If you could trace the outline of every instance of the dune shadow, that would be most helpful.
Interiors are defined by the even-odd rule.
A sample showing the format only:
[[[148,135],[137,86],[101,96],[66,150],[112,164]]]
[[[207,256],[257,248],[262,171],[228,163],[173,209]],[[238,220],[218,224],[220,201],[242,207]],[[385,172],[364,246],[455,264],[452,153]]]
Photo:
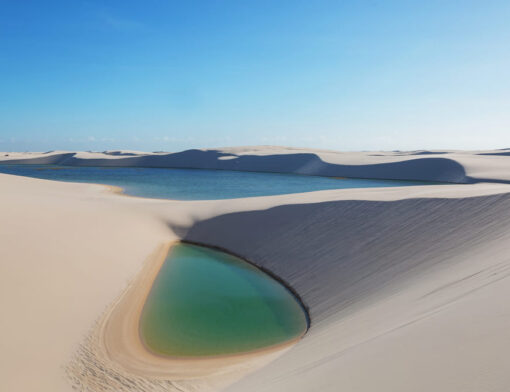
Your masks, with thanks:
[[[128,156],[115,159],[86,159],[78,158],[72,154],[62,154],[44,158],[31,159],[31,163],[47,163],[74,166],[144,167],[159,168],[178,168],[228,170],[281,173],[287,173],[333,177],[342,177],[429,181],[460,183],[468,183],[474,181],[467,177],[463,166],[453,160],[444,158],[422,158],[412,159],[396,162],[360,165],[347,165],[325,162],[317,154],[309,153],[262,155],[237,155],[216,150],[200,150],[194,149],[181,152],[156,155],[136,156]],[[17,160],[10,163],[26,163],[28,160]]]
[[[376,294],[393,282],[400,283],[418,273],[439,263],[461,262],[463,252],[469,252],[472,246],[496,237],[510,226],[510,195],[495,195],[460,199],[409,199],[389,202],[367,201],[335,201],[309,204],[285,205],[263,210],[231,213],[197,222],[188,228],[169,226],[185,240],[222,248],[239,255],[279,277],[297,292],[309,310],[313,323],[338,314],[365,299]]]
[[[477,154],[475,155],[488,156],[510,156],[510,151],[506,151],[508,152],[500,152],[482,153]]]

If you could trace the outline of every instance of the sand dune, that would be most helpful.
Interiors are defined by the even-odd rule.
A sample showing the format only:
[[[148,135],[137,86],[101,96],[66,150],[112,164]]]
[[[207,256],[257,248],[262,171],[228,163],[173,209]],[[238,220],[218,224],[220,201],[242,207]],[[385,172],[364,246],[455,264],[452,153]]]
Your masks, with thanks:
[[[0,174],[0,258],[2,318],[0,340],[0,390],[21,391],[97,391],[389,391],[507,391],[510,385],[508,351],[510,347],[510,256],[510,185],[485,183],[376,189],[350,189],[245,199],[189,202],[144,199],[117,195],[98,185],[62,183]],[[273,272],[296,290],[310,311],[312,325],[307,335],[293,348],[256,361],[228,364],[223,372],[213,368],[211,373],[186,377],[174,369],[182,365],[144,355],[136,338],[124,332],[148,269],[154,268],[166,243],[182,238],[228,249]],[[127,164],[185,164],[197,160],[196,164],[224,169],[237,160],[239,169],[270,171],[275,169],[306,174],[352,172],[430,179],[469,183],[479,178],[506,182],[507,157],[482,155],[478,152],[340,153],[325,151],[305,152],[294,149],[244,147],[211,151],[198,150],[179,154],[111,154],[80,155],[70,152],[10,156],[11,162],[65,164]],[[147,359],[146,368],[131,368],[142,356]],[[124,335],[122,348],[111,344]]]
[[[285,279],[301,294],[310,311],[313,324],[306,339],[284,357],[232,387],[231,391],[307,391],[314,390],[457,391],[505,390],[510,383],[505,371],[510,362],[504,357],[510,343],[510,312],[506,299],[510,293],[510,267],[509,258],[510,198],[505,195],[462,199],[415,199],[390,202],[340,201],[276,207],[265,210],[228,214],[197,223],[183,236],[192,240],[220,245],[246,256]],[[278,222],[277,226],[267,231],[266,222]],[[251,228],[248,237],[243,230],[246,226]]]
[[[311,150],[281,147],[245,147],[204,150],[197,149],[174,153],[144,153],[133,151],[77,152],[19,153],[0,153],[0,163],[39,164],[48,164],[78,166],[118,166],[191,168],[291,173],[322,176],[434,181],[457,183],[470,183],[484,181],[510,182],[510,174],[507,169],[510,162],[510,158],[506,152],[497,151],[446,151],[374,152],[339,152],[323,150]]]

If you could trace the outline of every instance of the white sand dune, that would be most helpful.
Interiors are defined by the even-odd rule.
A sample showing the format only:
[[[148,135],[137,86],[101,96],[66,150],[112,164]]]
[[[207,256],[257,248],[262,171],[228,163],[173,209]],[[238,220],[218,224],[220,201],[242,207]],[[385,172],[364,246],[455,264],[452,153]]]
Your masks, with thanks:
[[[510,153],[505,150],[481,151],[457,151],[363,152],[341,152],[270,146],[210,149],[197,149],[174,153],[143,153],[135,151],[76,152],[55,151],[42,153],[0,153],[0,163],[14,163],[53,164],[75,166],[124,166],[190,168],[293,173],[324,176],[437,181],[457,183],[471,183],[481,181],[493,181],[510,182],[510,173],[507,169],[510,161]]]
[[[0,174],[0,274],[1,278],[0,391],[71,391],[73,386],[81,391],[367,391],[507,391],[510,387],[510,302],[510,185],[493,183],[438,185],[393,188],[351,189],[245,199],[189,202],[145,199],[120,196],[99,185],[62,183]],[[139,367],[141,352],[137,340],[124,330],[148,272],[158,261],[166,243],[180,238],[225,248],[274,273],[297,291],[310,312],[312,324],[306,336],[289,350],[251,362],[226,364],[226,371],[185,377],[172,361],[143,356],[144,365]],[[510,179],[510,157],[494,152],[343,153],[274,148],[247,147],[209,151],[195,150],[170,159],[167,154],[103,155],[84,158],[88,153],[66,153],[30,154],[39,163],[67,164],[104,163],[151,165],[161,160],[174,165],[192,162],[198,167],[229,168],[224,162],[239,161],[238,169],[295,172],[307,174],[360,173],[368,178],[376,174],[392,177],[469,182],[485,179],[502,182]],[[8,153],[13,162],[30,163],[28,155]],[[112,348],[114,339],[123,340],[126,345]]]

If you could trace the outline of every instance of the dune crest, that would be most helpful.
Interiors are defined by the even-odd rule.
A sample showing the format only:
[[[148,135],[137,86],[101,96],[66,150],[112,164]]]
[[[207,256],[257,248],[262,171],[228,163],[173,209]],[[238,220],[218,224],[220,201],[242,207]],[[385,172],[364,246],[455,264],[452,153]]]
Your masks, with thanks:
[[[290,173],[307,175],[404,180],[416,180],[458,183],[471,183],[483,181],[500,182],[510,182],[510,175],[506,169],[510,159],[507,153],[499,151],[452,151],[368,152],[339,152],[324,150],[311,150],[283,147],[261,146],[259,147],[247,147],[208,149],[195,149],[173,153],[147,153],[130,151],[80,152],[67,152],[57,151],[45,153],[0,153],[0,163],[23,164],[45,164],[75,166],[186,168]]]

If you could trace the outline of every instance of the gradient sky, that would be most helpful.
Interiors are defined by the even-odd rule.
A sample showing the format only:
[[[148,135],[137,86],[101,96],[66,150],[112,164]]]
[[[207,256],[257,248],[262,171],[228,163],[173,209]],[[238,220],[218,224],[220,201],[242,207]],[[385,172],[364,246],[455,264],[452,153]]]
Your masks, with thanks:
[[[497,1],[411,1],[292,1],[264,0],[242,1],[88,0],[0,0],[0,151],[70,149],[86,150],[125,149],[177,151],[188,148],[238,145],[271,144],[348,150],[453,148],[476,149],[510,147],[510,1]]]

